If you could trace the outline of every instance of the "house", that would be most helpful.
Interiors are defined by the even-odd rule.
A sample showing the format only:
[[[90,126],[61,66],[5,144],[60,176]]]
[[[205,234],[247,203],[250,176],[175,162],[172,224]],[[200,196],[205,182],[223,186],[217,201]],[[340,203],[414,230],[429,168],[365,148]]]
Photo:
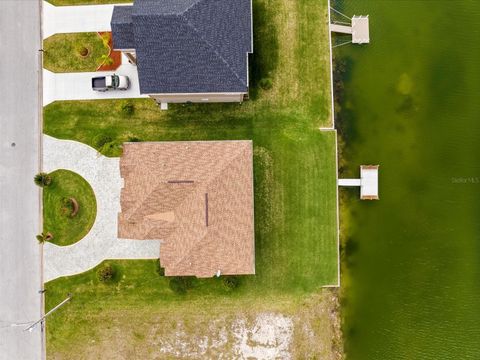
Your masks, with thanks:
[[[118,237],[124,239],[144,240],[151,239],[161,240],[160,253],[160,264],[165,270],[165,276],[187,276],[208,277],[223,275],[255,274],[255,262],[253,188],[253,154],[251,141],[189,141],[187,142],[158,142],[126,143],[120,162],[120,171],[125,184],[121,192],[121,211],[118,218]]]
[[[132,63],[137,64],[141,94],[148,94],[159,103],[206,102],[241,102],[247,96],[249,86],[248,63],[248,54],[253,52],[252,33],[252,0],[136,0],[132,6],[114,6],[111,24],[114,49],[122,51]]]

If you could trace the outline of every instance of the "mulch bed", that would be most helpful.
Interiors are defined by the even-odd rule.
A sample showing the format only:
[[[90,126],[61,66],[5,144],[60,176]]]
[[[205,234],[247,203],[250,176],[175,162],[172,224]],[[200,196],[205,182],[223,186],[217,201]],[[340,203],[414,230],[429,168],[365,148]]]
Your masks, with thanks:
[[[122,63],[121,58],[121,53],[120,51],[116,51],[111,48],[113,48],[112,37],[111,32],[100,32],[97,34],[101,37],[103,34],[108,33],[109,35],[109,42],[108,44],[110,48],[110,52],[109,56],[113,59],[113,63],[110,65],[102,65],[97,68],[97,71],[107,71],[116,70],[121,64]]]

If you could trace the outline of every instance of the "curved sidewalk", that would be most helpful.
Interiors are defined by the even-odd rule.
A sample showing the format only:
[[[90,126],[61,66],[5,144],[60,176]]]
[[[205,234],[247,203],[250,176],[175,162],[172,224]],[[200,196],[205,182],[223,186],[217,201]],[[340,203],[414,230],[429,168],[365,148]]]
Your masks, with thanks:
[[[95,222],[90,231],[81,241],[69,246],[59,246],[49,243],[44,244],[44,282],[60,277],[85,272],[107,259],[154,259],[159,258],[160,240],[126,240],[117,238],[118,214],[120,210],[120,191],[123,185],[119,169],[119,158],[108,158],[99,154],[96,150],[84,144],[75,141],[59,140],[44,134],[43,139],[43,171],[49,172],[59,169],[66,169],[78,173],[88,181],[94,190],[97,202],[97,214]]]

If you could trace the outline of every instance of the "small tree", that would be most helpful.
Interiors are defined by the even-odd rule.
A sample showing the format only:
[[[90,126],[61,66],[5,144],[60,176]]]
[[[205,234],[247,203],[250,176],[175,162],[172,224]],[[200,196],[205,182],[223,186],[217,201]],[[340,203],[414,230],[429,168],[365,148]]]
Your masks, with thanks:
[[[127,116],[131,116],[133,115],[135,111],[135,107],[133,103],[130,101],[126,101],[121,103],[121,111],[123,115]]]
[[[50,185],[52,181],[52,179],[50,175],[46,173],[42,172],[37,174],[36,174],[34,178],[34,182],[37,186],[42,187],[42,188]]]
[[[40,234],[36,235],[36,238],[40,244],[42,244],[53,239],[53,235],[49,232],[43,232]]]
[[[79,55],[84,58],[88,56],[90,52],[88,48],[84,46],[82,46],[78,48],[78,51],[77,49]]]
[[[103,283],[107,283],[111,281],[114,278],[115,274],[115,270],[111,265],[107,264],[103,266],[98,270],[97,274],[99,281]]]
[[[271,89],[273,87],[273,83],[271,79],[269,78],[263,78],[259,81],[259,85],[262,89],[267,90]]]

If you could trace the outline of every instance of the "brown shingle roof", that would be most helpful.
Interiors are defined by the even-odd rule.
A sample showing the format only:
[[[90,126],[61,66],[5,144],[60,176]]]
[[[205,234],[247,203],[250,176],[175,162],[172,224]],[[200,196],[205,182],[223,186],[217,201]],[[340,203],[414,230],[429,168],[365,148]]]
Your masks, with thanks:
[[[255,270],[254,251],[252,141],[201,141],[189,142],[126,143],[120,163],[121,174],[124,179],[124,187],[121,194],[121,205],[122,211],[119,215],[119,238],[136,239],[158,239],[163,240],[160,251],[160,262],[167,276],[194,275],[200,277],[212,277],[219,271],[223,274],[253,274]]]

